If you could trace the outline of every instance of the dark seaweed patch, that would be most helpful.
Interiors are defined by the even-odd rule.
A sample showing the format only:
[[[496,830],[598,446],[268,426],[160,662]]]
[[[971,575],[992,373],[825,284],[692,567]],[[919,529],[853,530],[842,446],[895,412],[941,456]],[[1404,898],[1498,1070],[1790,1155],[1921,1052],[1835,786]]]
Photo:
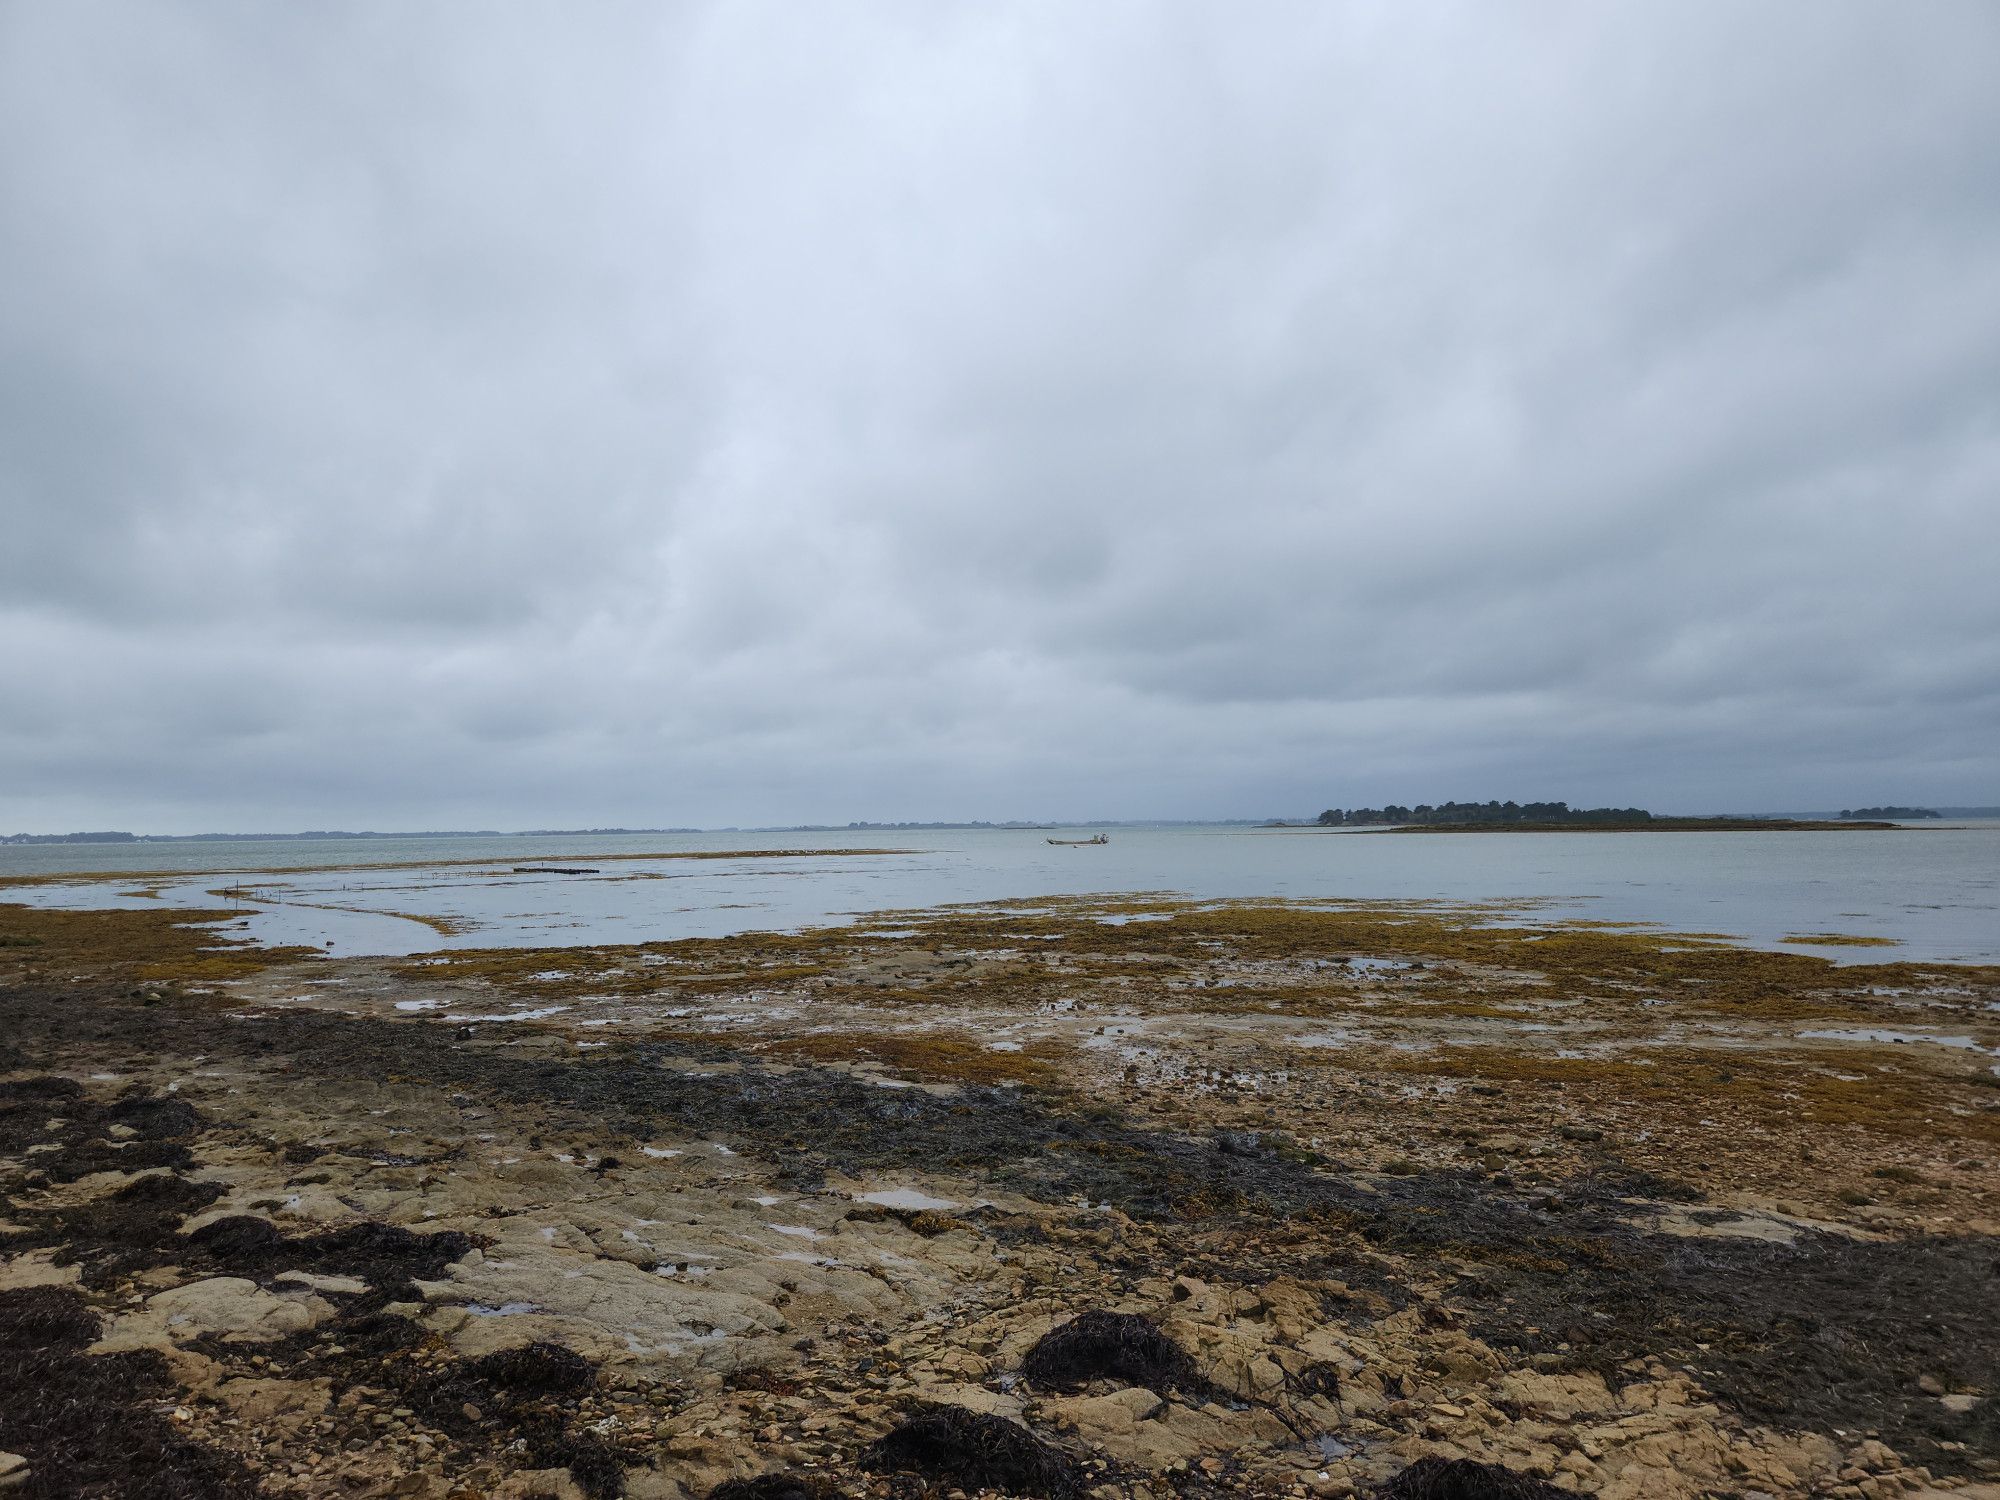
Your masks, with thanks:
[[[47,1123],[52,1116],[67,1117],[83,1094],[81,1086],[70,1079],[49,1076],[24,1079],[0,1084],[0,1150],[12,1154],[50,1139]]]
[[[1145,1317],[1093,1309],[1053,1329],[1036,1342],[1023,1361],[1022,1373],[1030,1383],[1054,1391],[1076,1391],[1095,1379],[1111,1380],[1121,1386],[1141,1386],[1163,1395],[1176,1390],[1195,1390],[1205,1385],[1185,1351]]]
[[[185,1101],[171,1096],[154,1096],[140,1088],[127,1091],[104,1111],[104,1118],[111,1123],[124,1126],[146,1139],[179,1139],[195,1134],[202,1123],[199,1113]]]
[[[594,1381],[595,1371],[590,1361],[561,1345],[545,1342],[535,1342],[490,1354],[468,1363],[471,1373],[497,1387],[520,1392],[543,1393],[572,1393],[588,1389]]]
[[[841,1493],[833,1484],[819,1477],[794,1473],[775,1473],[724,1482],[709,1491],[705,1500],[837,1500]]]
[[[1407,1467],[1375,1492],[1380,1500],[1572,1500],[1575,1493],[1514,1470],[1470,1460],[1427,1457]]]
[[[53,1182],[69,1183],[100,1172],[132,1173],[159,1170],[182,1171],[193,1165],[193,1155],[185,1144],[174,1140],[142,1140],[119,1144],[98,1140],[86,1140],[46,1157],[37,1164]]]
[[[1329,1362],[1315,1361],[1304,1368],[1293,1380],[1293,1385],[1306,1397],[1320,1397],[1337,1403],[1341,1398],[1342,1386],[1338,1368]]]
[[[223,1188],[163,1174],[139,1175],[111,1196],[37,1215],[14,1210],[28,1226],[24,1243],[56,1245],[62,1258],[82,1265],[85,1285],[105,1286],[140,1269],[169,1264],[267,1281],[281,1272],[296,1270],[360,1277],[375,1289],[377,1307],[387,1294],[404,1292],[413,1278],[435,1279],[476,1245],[472,1237],[455,1231],[420,1233],[395,1225],[367,1222],[290,1238],[268,1221],[252,1215],[227,1215],[181,1235],[180,1221],[213,1203]]]
[[[915,1406],[906,1420],[863,1452],[862,1466],[875,1472],[914,1472],[970,1488],[982,1488],[1055,1500],[1067,1500],[1081,1491],[1081,1479],[1067,1455],[1034,1437],[1025,1427],[1003,1418],[949,1405],[925,1403]]]
[[[1613,1376],[1620,1362],[1647,1355],[1689,1365],[1713,1394],[1760,1420],[1810,1429],[1871,1428],[1933,1469],[1961,1469],[1965,1457],[1939,1443],[1964,1442],[1974,1453],[2000,1453],[2000,1416],[1987,1401],[1966,1414],[1951,1413],[1918,1389],[1923,1376],[1934,1376],[1953,1389],[1993,1389],[2000,1376],[2000,1263],[1993,1240],[1976,1237],[1924,1237],[1875,1243],[1815,1234],[1790,1247],[1740,1239],[1584,1239],[1543,1241],[1540,1254],[1489,1254],[1473,1331],[1497,1347],[1547,1356],[1563,1366]]]
[[[369,1298],[357,1298],[328,1325],[258,1346],[270,1369],[291,1379],[328,1378],[337,1390],[365,1387],[389,1397],[380,1404],[406,1406],[425,1426],[472,1450],[505,1448],[514,1468],[565,1468],[590,1500],[614,1500],[624,1492],[625,1455],[594,1434],[571,1426],[574,1398],[594,1382],[594,1366],[558,1344],[536,1344],[468,1361],[441,1358],[443,1351],[414,1321],[368,1308]],[[233,1350],[219,1341],[198,1341],[196,1347],[216,1358],[228,1358]]]
[[[45,1350],[80,1350],[96,1340],[101,1327],[97,1314],[75,1293],[55,1287],[39,1287],[0,1292],[0,1345]]]
[[[625,1493],[623,1457],[603,1439],[567,1426],[559,1414],[542,1412],[529,1416],[516,1416],[516,1431],[521,1433],[533,1462],[542,1467],[565,1468],[589,1500],[616,1500]]]
[[[344,1321],[338,1331],[341,1344],[353,1354],[376,1356],[407,1351],[423,1343],[426,1337],[424,1330],[414,1320],[394,1314],[368,1313]]]
[[[1594,1193],[1681,1203],[1700,1202],[1705,1195],[1700,1187],[1611,1158],[1595,1166],[1585,1180]]]
[[[400,1226],[370,1221],[286,1241],[286,1254],[303,1258],[298,1268],[356,1276],[377,1284],[414,1278],[434,1279],[442,1275],[445,1268],[471,1251],[477,1242],[469,1235],[456,1231],[416,1232]]]
[[[195,1183],[172,1175],[156,1173],[137,1177],[117,1188],[111,1196],[111,1201],[163,1217],[189,1214],[206,1207],[221,1195],[222,1189],[217,1184]]]
[[[369,1221],[317,1233],[287,1237],[270,1221],[251,1215],[230,1215],[201,1226],[185,1237],[185,1245],[196,1254],[183,1256],[241,1276],[266,1277],[289,1270],[356,1276],[379,1288],[398,1288],[414,1278],[433,1279],[475,1247],[472,1237],[456,1231],[420,1233],[395,1225]]]
[[[32,1144],[58,1147],[36,1154],[34,1167],[56,1183],[69,1183],[96,1172],[132,1172],[166,1168],[180,1170],[193,1160],[182,1140],[199,1130],[200,1118],[190,1105],[169,1096],[154,1097],[141,1088],[129,1090],[109,1107],[90,1103],[77,1082],[47,1075],[0,1086],[0,1151],[18,1152]],[[122,1140],[111,1140],[113,1126],[121,1127]],[[55,1130],[48,1129],[51,1116],[61,1121]]]
[[[284,1242],[284,1235],[272,1221],[249,1215],[230,1215],[210,1221],[187,1234],[188,1243],[218,1261],[234,1266],[244,1265],[270,1257]]]
[[[224,1190],[218,1184],[197,1184],[164,1173],[138,1176],[110,1196],[58,1209],[39,1216],[16,1213],[31,1224],[27,1242],[59,1246],[60,1257],[82,1266],[85,1285],[102,1286],[131,1269],[159,1263],[158,1247],[173,1240],[182,1217],[209,1206]]]
[[[0,1082],[0,1105],[35,1101],[46,1102],[69,1102],[82,1098],[84,1094],[83,1086],[75,1080],[55,1075],[45,1075],[22,1079]]]
[[[373,1383],[394,1391],[400,1400],[436,1429],[464,1439],[477,1438],[487,1417],[504,1406],[505,1398],[474,1376],[460,1362],[433,1368],[411,1359],[393,1357],[370,1371],[367,1356],[374,1352],[348,1346],[343,1332],[342,1345],[348,1354],[337,1372],[343,1383]]]
[[[571,1429],[563,1399],[589,1387],[595,1372],[587,1361],[558,1345],[527,1345],[534,1353],[512,1350],[438,1368],[426,1368],[402,1353],[370,1368],[365,1362],[354,1371],[358,1379],[386,1387],[433,1426],[464,1441],[500,1440],[520,1444],[532,1468],[566,1468],[590,1500],[614,1500],[624,1492],[624,1460],[618,1450],[594,1435]]]
[[[97,1317],[75,1293],[47,1287],[0,1294],[0,1438],[29,1461],[29,1475],[19,1493],[26,1500],[69,1500],[74,1497],[115,1495],[140,1500],[230,1500],[253,1493],[253,1484],[234,1459],[186,1439],[154,1406],[178,1391],[162,1358],[151,1352],[92,1357],[79,1352],[97,1336]]]

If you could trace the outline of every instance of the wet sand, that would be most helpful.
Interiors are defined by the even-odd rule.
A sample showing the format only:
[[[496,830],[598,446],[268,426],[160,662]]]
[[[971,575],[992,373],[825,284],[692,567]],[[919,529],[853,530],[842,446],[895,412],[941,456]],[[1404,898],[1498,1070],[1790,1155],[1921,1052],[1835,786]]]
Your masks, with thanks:
[[[1611,1496],[1999,1494],[2000,970],[1850,963],[1584,922],[1492,926],[1479,908],[1134,901],[913,912],[842,930],[643,945],[362,960],[221,948],[181,912],[0,910],[0,1343],[0,1482],[25,1495],[704,1495],[725,1482],[781,1475],[860,1497],[1002,1488],[1062,1495],[1540,1493],[1533,1485]]]

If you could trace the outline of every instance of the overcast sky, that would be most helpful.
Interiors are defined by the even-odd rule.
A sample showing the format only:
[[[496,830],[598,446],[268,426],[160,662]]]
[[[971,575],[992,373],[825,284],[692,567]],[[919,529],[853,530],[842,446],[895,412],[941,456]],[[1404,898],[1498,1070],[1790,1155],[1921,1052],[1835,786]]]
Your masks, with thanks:
[[[1246,816],[1388,800],[1561,797],[1689,812],[2000,799],[2000,6],[1966,3],[1342,4],[265,4],[0,0],[0,830],[753,824],[862,818]]]

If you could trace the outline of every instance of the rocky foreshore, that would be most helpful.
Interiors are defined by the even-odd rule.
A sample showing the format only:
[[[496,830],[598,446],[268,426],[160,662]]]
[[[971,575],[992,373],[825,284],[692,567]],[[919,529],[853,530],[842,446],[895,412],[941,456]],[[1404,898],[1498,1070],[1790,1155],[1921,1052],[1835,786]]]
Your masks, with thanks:
[[[848,1497],[1263,1495],[2000,1497],[2000,1075],[2000,971],[1753,953],[1710,939],[1436,908],[1158,902],[917,913],[845,930],[673,944],[344,961],[226,949],[173,914],[0,910],[0,1484],[7,1496]]]

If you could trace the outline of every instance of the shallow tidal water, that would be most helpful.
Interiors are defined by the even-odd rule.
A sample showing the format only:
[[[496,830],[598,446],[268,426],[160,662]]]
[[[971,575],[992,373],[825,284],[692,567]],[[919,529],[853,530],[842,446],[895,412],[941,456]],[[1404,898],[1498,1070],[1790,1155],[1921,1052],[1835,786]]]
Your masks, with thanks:
[[[1533,904],[1540,915],[1649,923],[1856,962],[1908,959],[2000,963],[2000,820],[1970,820],[1881,831],[1404,834],[1178,827],[1113,829],[1104,847],[1052,847],[1044,829],[662,834],[0,847],[0,875],[77,874],[76,882],[0,888],[0,900],[73,908],[151,904],[239,909],[239,929],[262,943],[313,945],[334,956],[405,954],[447,948],[625,943],[837,924],[893,910],[1057,896],[1169,895],[1183,897]],[[1801,933],[1889,938],[1893,948],[1786,944]],[[607,858],[758,849],[797,852],[744,859]],[[516,864],[588,866],[592,874],[516,873]],[[893,847],[895,853],[840,855],[825,850]],[[148,871],[142,879],[103,880],[111,871]]]

